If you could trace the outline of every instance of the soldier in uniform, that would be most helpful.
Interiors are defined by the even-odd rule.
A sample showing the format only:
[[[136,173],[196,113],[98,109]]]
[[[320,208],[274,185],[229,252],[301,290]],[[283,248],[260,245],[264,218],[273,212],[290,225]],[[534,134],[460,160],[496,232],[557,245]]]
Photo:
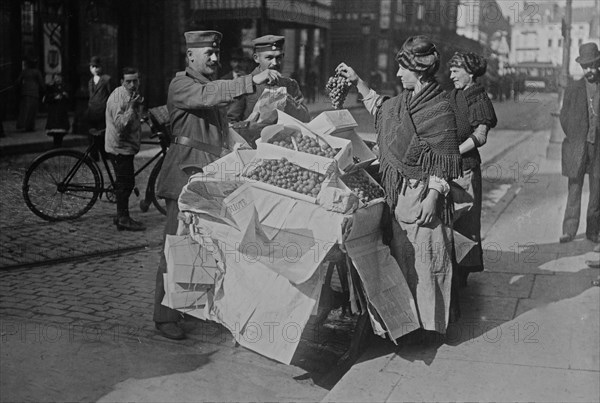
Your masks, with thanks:
[[[173,141],[166,155],[158,180],[157,195],[166,200],[167,217],[165,227],[165,236],[175,234],[178,226],[178,198],[183,186],[187,184],[190,175],[200,171],[206,165],[216,160],[229,151],[227,149],[229,130],[225,106],[239,96],[254,93],[263,83],[273,83],[281,77],[277,70],[266,70],[253,75],[246,75],[230,80],[213,80],[218,72],[221,33],[214,31],[192,31],[185,33],[187,67],[185,71],[177,73],[169,85],[167,104],[173,136]],[[164,294],[163,274],[166,270],[166,260],[163,253],[158,269],[156,280],[154,318],[156,326],[163,336],[173,339],[183,339],[186,335],[177,323],[181,316],[180,312],[161,305]]]
[[[263,84],[257,86],[257,90],[251,94],[243,96],[233,102],[228,109],[227,115],[230,120],[234,122],[242,121],[247,119],[253,111],[254,107],[264,90],[269,87],[274,88],[285,87],[287,91],[287,98],[284,112],[303,122],[310,122],[310,115],[304,102],[304,98],[299,86],[298,82],[291,78],[281,76],[274,85]],[[250,73],[254,76],[266,70],[281,71],[283,65],[284,55],[284,48],[285,38],[282,36],[270,35],[266,35],[252,41],[254,48],[253,60],[259,65]]]

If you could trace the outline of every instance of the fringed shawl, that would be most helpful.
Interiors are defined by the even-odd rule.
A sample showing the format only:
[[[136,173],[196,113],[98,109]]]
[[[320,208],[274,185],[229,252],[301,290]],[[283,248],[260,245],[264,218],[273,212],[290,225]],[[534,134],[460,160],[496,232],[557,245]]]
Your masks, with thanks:
[[[469,121],[472,127],[476,127],[482,123],[490,128],[494,128],[497,123],[497,118],[492,103],[487,94],[484,87],[480,83],[476,83],[462,91],[467,102]]]
[[[464,90],[459,90],[455,89],[450,92],[448,97],[456,116],[457,130],[457,136],[460,144],[467,140],[473,133],[474,129],[481,124],[485,125],[491,128],[496,126],[497,120],[493,106],[483,86],[478,83],[476,83]],[[481,163],[481,159],[477,147],[462,155],[464,170],[473,168]]]
[[[427,180],[432,174],[448,181],[459,177],[462,173],[454,113],[448,101],[444,98],[437,82],[430,82],[413,98],[413,91],[406,90],[397,96],[384,102],[377,111],[375,123],[380,153],[380,171],[382,175],[382,184],[386,192],[387,202],[393,209],[397,202],[399,192],[403,192],[409,179]]]

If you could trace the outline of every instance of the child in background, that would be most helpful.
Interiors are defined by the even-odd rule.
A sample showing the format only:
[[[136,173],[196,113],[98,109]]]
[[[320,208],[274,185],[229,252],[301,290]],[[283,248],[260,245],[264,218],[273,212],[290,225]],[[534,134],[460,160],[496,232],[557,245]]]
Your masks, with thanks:
[[[62,77],[59,73],[53,76],[53,82],[48,86],[44,101],[48,109],[48,114],[46,126],[46,134],[53,137],[53,144],[55,148],[61,147],[62,145],[63,137],[69,132],[70,124],[68,114],[68,106],[69,96],[64,87]]]

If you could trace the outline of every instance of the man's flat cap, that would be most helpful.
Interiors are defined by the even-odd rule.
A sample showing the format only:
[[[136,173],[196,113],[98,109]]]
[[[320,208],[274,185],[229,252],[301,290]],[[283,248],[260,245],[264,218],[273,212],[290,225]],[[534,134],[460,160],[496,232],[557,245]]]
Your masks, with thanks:
[[[285,36],[271,35],[266,35],[259,38],[254,39],[252,42],[255,52],[272,51],[279,50],[283,50],[285,40]]]
[[[219,48],[222,37],[222,33],[215,31],[189,31],[184,33],[187,48],[199,48],[208,47]]]

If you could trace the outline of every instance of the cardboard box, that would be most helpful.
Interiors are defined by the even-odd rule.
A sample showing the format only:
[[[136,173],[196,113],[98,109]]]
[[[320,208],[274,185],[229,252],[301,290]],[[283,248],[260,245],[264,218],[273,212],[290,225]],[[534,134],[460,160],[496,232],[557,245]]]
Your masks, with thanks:
[[[339,110],[324,111],[307,124],[308,128],[318,134],[327,135],[333,135],[337,132],[352,129],[358,126],[351,113],[346,109]]]
[[[355,131],[357,124],[350,112],[346,109],[323,112],[307,124],[308,129],[318,134],[350,140],[352,145],[352,164],[347,164],[341,168],[344,172],[349,172],[357,168],[364,168],[372,163],[377,157]]]

